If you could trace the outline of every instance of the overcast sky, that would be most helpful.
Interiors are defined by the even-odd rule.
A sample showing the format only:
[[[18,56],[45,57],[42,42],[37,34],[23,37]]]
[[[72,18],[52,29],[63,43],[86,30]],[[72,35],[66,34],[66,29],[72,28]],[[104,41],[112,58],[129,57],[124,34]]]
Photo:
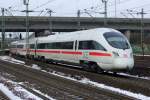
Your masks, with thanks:
[[[104,10],[104,5],[101,0],[30,0],[29,2],[29,6],[30,10],[39,11],[41,11],[47,9],[47,8],[53,10],[55,13],[52,14],[52,16],[77,16],[77,10],[81,10],[84,11],[84,9],[90,10],[89,13],[94,17],[102,17],[105,15],[93,13],[94,11],[99,12],[103,12]],[[136,12],[140,12],[142,7],[144,10],[147,14],[143,16],[148,17],[146,18],[150,17],[150,0],[116,0],[117,16],[118,17],[140,17],[140,15],[132,14],[134,15],[126,14],[129,12],[125,11],[128,9],[133,10]],[[0,0],[0,7],[3,8],[1,7],[7,8],[11,7],[11,10],[24,10],[25,8],[25,6],[23,4],[23,0]],[[115,17],[115,0],[108,0],[108,17]],[[49,15],[45,12],[44,12],[40,14],[40,12],[35,12],[37,13],[30,13],[30,15],[40,16],[39,15],[43,16],[47,16]],[[25,15],[25,13],[16,12],[12,12],[14,16],[15,15]],[[83,14],[80,16],[88,16],[87,14]],[[6,14],[9,15],[9,13]]]
[[[53,10],[54,14],[53,12],[52,16],[69,16],[67,17],[73,16],[73,17],[77,16],[77,10],[85,11],[83,10],[86,9],[87,9],[90,14],[94,17],[102,17],[105,15],[96,13],[93,12],[104,12],[104,5],[102,2],[102,0],[30,0],[29,3],[29,8],[30,10],[39,11],[45,11],[43,12],[38,12],[30,13],[30,15],[35,16],[48,16],[46,9],[50,9]],[[146,18],[150,18],[150,0],[113,0],[108,0],[108,17],[118,17],[127,18],[141,17],[141,16],[136,14],[137,12],[141,12],[141,9],[144,8],[145,13],[148,13],[143,16]],[[0,8],[4,8],[9,9],[10,12],[6,12],[5,15],[12,15],[23,16],[26,14],[18,11],[20,11],[26,10],[25,9],[25,5],[23,5],[23,0],[0,0]],[[127,12],[127,9],[132,10],[134,14],[129,14],[129,12]],[[90,16],[84,13],[82,13],[81,16],[83,16],[90,17]],[[116,1],[116,4],[117,12],[115,15],[115,1]],[[18,10],[17,11],[13,11],[16,10]],[[11,12],[12,14],[9,13]]]

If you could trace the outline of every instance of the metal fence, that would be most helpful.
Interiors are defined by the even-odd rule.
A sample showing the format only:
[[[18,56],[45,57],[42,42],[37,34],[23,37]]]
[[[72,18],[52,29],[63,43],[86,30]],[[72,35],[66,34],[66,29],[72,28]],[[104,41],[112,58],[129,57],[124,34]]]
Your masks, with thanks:
[[[142,50],[141,39],[141,35],[139,34],[134,35],[136,34],[132,35],[131,36],[131,41],[130,41],[133,51],[134,54],[143,54]],[[150,33],[144,33],[143,44],[143,50],[145,55],[150,55]]]

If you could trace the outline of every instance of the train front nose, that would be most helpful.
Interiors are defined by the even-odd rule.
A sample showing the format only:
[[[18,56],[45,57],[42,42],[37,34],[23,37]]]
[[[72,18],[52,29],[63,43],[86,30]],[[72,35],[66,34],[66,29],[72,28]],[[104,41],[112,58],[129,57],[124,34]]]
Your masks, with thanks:
[[[133,58],[116,58],[114,61],[114,65],[115,69],[122,70],[132,70],[134,65],[134,61]]]
[[[118,57],[114,56],[114,69],[122,70],[129,71],[133,69],[134,65],[134,61],[132,53],[124,53],[126,54],[122,53],[121,55],[118,55]]]

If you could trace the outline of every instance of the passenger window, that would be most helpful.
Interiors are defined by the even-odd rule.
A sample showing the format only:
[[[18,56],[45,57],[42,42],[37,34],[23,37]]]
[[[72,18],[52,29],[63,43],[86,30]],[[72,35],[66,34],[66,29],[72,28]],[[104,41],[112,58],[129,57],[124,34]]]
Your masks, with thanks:
[[[95,41],[93,41],[93,45],[95,50],[99,50],[106,51],[106,50],[102,45]]]
[[[45,49],[46,48],[46,44],[44,43],[40,43],[42,44],[38,44],[38,49]]]
[[[52,43],[48,43],[47,45],[47,49],[52,49],[52,45],[53,47]]]
[[[33,49],[34,49],[34,44],[30,44],[30,48]]]
[[[47,43],[47,48],[50,49],[73,49],[73,42],[57,42],[53,43]]]
[[[84,50],[101,50],[106,51],[106,49],[101,45],[97,42],[95,41],[90,40],[86,41],[79,41],[79,49]]]
[[[61,43],[57,42],[59,43],[55,43],[55,49],[60,49],[61,47]]]
[[[9,47],[13,48],[16,48],[16,45],[12,45]]]
[[[61,44],[62,48],[63,49],[73,49],[73,42],[62,42],[62,46]]]
[[[23,45],[17,45],[17,48],[23,48]]]
[[[89,49],[88,45],[88,41],[79,41],[79,49],[88,50]]]
[[[75,42],[75,50],[77,50],[77,39]]]

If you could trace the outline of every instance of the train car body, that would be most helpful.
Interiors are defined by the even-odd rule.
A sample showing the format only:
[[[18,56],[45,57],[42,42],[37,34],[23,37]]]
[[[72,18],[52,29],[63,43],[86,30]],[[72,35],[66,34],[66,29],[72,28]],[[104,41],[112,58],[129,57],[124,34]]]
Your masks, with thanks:
[[[26,54],[26,44],[25,40],[20,40],[22,41],[16,41],[11,43],[10,53],[11,52],[13,54],[25,56]]]
[[[93,29],[81,31],[72,32],[68,33],[52,35],[47,37],[42,37],[38,38],[30,39],[29,43],[30,47],[28,54],[34,58],[37,57],[37,58],[46,59],[52,60],[69,62],[78,64],[82,65],[86,65],[92,69],[98,67],[102,69],[102,70],[111,71],[125,71],[130,70],[133,68],[134,64],[132,49],[127,39],[123,34],[116,30],[108,28],[96,28],[98,29]],[[22,55],[27,55],[24,53],[22,53]],[[24,42],[21,43],[24,45]],[[18,53],[21,54],[21,51]]]

